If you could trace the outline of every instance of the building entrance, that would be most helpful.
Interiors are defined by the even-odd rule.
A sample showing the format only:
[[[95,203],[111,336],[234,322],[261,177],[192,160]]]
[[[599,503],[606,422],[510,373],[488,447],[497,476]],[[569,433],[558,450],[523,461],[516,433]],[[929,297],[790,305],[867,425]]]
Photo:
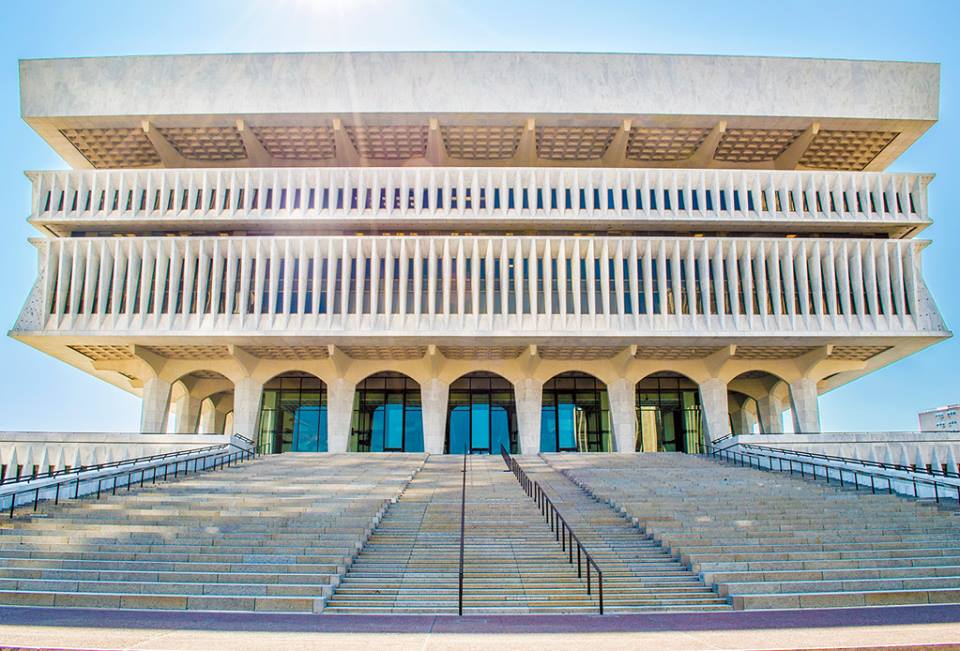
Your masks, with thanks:
[[[463,376],[450,385],[445,453],[454,454],[496,454],[504,447],[514,454],[517,450],[517,429],[516,412],[512,384],[503,377],[490,373],[478,372]]]

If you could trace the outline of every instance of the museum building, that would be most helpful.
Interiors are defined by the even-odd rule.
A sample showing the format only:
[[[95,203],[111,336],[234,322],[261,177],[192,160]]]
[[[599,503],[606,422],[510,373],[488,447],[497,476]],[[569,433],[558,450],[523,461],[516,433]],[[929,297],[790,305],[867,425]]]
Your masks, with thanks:
[[[476,453],[702,451],[704,444],[731,434],[820,431],[817,396],[950,336],[921,273],[931,174],[885,172],[938,118],[939,68],[932,64],[739,57],[531,53],[313,53],[120,57],[21,61],[22,116],[71,169],[28,172],[38,276],[10,336],[143,398],[140,431],[244,435],[265,451]]]

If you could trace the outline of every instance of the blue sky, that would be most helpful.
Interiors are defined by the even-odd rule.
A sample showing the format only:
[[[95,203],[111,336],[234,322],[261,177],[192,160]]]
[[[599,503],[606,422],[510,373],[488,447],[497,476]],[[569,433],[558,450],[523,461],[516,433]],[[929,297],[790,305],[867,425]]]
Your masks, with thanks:
[[[903,2],[830,0],[691,2],[522,1],[280,0],[105,1],[30,1],[5,4],[0,30],[0,199],[6,208],[0,218],[0,326],[4,331],[12,326],[35,276],[35,251],[25,241],[36,233],[26,224],[31,190],[22,170],[63,168],[63,162],[19,119],[18,58],[181,53],[346,50],[512,50],[726,54],[931,61],[942,63],[941,120],[890,168],[894,171],[933,171],[938,175],[930,189],[930,205],[935,224],[922,234],[935,242],[924,254],[925,277],[949,326],[960,329],[960,294],[956,262],[960,259],[960,220],[949,208],[952,189],[960,187],[960,164],[955,156],[960,138],[960,2],[917,0],[906,6]],[[3,336],[0,341],[0,430],[134,431],[139,419],[139,399]],[[960,340],[954,339],[933,347],[821,397],[822,423],[825,430],[908,430],[917,428],[917,410],[960,400]]]

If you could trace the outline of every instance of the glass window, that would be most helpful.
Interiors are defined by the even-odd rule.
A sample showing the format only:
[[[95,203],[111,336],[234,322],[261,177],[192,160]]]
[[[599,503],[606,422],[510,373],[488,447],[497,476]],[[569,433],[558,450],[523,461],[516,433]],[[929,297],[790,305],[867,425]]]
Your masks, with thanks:
[[[608,395],[604,384],[592,376],[583,373],[571,372],[556,376],[544,384],[541,414],[541,452],[579,451],[584,452],[608,452],[612,450]]]
[[[373,375],[360,382],[356,387],[348,448],[352,452],[424,452],[423,438],[421,397],[419,384],[401,373],[385,372]]]
[[[299,452],[327,452],[327,398],[325,384],[316,376],[300,373],[290,373],[273,378],[264,385],[260,412],[258,436],[258,448],[262,453]]]

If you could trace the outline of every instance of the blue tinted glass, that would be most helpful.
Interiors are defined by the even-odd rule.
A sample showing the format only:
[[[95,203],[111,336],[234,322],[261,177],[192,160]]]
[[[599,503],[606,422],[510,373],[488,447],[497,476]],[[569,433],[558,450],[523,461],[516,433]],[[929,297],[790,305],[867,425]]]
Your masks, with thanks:
[[[422,417],[422,411],[420,406],[407,407],[405,430],[405,452],[424,452]]]
[[[371,436],[370,451],[375,452],[384,452],[384,406],[377,406],[373,413],[371,424]]]
[[[293,451],[304,452],[314,452],[319,451],[320,408],[316,406],[301,406],[295,410],[293,432]]]
[[[472,408],[472,434],[471,447],[474,449],[490,449],[490,406],[486,404],[474,404]]]
[[[576,449],[576,442],[574,430],[574,413],[575,405],[569,404],[560,404],[557,406],[558,434],[558,442],[560,449]]]
[[[555,409],[552,405],[542,407],[541,418],[541,437],[540,452],[556,452],[556,414]]]
[[[392,403],[385,405],[385,449],[390,450],[403,450],[403,405],[399,403]]]
[[[464,454],[466,451],[466,445],[470,430],[470,408],[464,405],[455,407],[450,414],[450,437],[449,452],[452,454]]]
[[[510,451],[509,422],[507,411],[502,406],[493,406],[491,409],[490,418],[492,445],[490,449],[493,454],[499,453],[502,447]]]

